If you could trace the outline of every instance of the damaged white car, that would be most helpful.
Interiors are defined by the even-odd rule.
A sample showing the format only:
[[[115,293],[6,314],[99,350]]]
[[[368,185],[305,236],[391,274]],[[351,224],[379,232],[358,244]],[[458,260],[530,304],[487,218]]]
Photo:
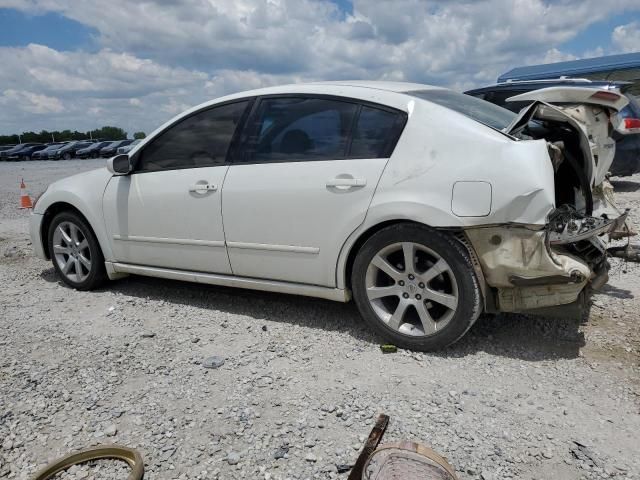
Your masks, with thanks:
[[[605,175],[613,159],[615,144],[610,135],[626,99],[615,91],[549,88],[525,94],[535,102],[518,116],[490,103],[448,90],[419,84],[376,82],[335,82],[274,87],[231,95],[200,105],[167,122],[128,153],[108,160],[108,167],[57,181],[38,199],[31,217],[31,235],[37,255],[50,259],[64,282],[77,289],[92,289],[105,279],[134,274],[319,297],[340,301],[354,299],[364,319],[381,337],[400,346],[420,350],[439,349],[461,338],[482,312],[547,312],[551,309],[580,310],[590,290],[607,282],[606,240],[609,233],[623,234],[626,215],[612,206]]]

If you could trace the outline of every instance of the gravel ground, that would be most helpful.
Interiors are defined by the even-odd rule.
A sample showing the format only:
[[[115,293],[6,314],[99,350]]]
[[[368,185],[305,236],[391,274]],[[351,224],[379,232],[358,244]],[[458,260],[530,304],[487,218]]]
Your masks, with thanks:
[[[312,299],[134,277],[115,282],[96,292],[78,292],[62,286],[49,263],[33,258],[27,231],[27,211],[17,210],[19,177],[23,177],[33,195],[57,178],[103,165],[103,159],[0,164],[0,478],[26,479],[48,461],[89,445],[116,443],[138,448],[145,459],[147,479],[305,479],[346,478],[347,474],[337,472],[337,465],[353,463],[379,412],[386,412],[392,419],[385,441],[407,438],[429,445],[450,459],[462,479],[588,479],[615,477],[640,480],[640,336],[638,325],[640,282],[637,265],[615,260],[610,285],[596,297],[587,323],[559,319],[545,320],[517,316],[482,317],[461,342],[437,354],[381,353],[378,340],[365,329],[353,305]],[[124,479],[124,463],[102,461],[65,472],[63,479]],[[640,211],[640,175],[615,182],[619,205],[633,208],[637,225]],[[225,364],[216,369],[204,369],[203,361],[213,355],[223,356]]]

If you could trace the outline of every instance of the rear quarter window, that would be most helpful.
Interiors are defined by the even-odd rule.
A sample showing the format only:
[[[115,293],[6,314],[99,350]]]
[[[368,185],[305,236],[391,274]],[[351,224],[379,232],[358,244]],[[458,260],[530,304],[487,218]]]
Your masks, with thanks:
[[[462,114],[478,122],[498,130],[504,129],[512,122],[515,117],[515,113],[487,101],[476,98],[472,96],[448,90],[433,89],[435,90],[429,90],[413,91],[407,92],[408,94],[437,104]]]

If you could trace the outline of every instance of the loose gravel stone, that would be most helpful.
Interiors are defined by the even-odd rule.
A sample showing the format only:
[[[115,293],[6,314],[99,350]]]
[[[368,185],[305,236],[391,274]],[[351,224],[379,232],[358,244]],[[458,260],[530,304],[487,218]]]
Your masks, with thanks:
[[[211,369],[215,369],[219,368],[224,365],[225,361],[226,360],[222,357],[218,356],[213,356],[206,358],[202,363],[205,368]]]

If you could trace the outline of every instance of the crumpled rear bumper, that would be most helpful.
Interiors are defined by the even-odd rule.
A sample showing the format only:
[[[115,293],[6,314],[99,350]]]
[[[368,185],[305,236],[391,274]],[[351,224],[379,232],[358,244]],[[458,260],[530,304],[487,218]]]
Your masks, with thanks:
[[[504,312],[526,312],[576,303],[585,291],[600,288],[608,281],[608,267],[605,244],[599,236],[615,229],[626,220],[626,214],[615,220],[587,219],[582,223],[566,225],[558,222],[550,222],[546,228],[530,227],[519,225],[508,225],[467,229],[465,233],[476,254],[488,287],[487,295],[493,296],[486,303],[489,310]]]

